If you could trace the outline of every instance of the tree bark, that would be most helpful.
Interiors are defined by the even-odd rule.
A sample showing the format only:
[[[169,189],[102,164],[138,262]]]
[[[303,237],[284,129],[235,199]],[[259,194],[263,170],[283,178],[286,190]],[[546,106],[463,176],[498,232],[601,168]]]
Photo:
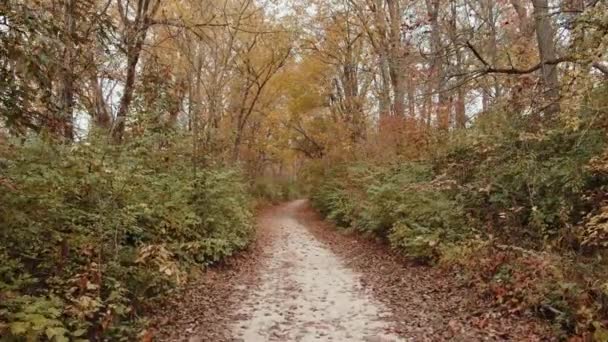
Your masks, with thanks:
[[[440,0],[426,0],[427,11],[431,28],[431,51],[432,61],[430,73],[431,77],[430,93],[427,95],[433,98],[437,95],[437,99],[436,114],[438,128],[446,131],[449,127],[449,112],[448,99],[445,92],[443,90],[443,83],[445,76],[441,47],[441,38],[438,17],[439,16]]]
[[[403,117],[405,112],[405,86],[404,77],[403,58],[401,36],[401,26],[402,22],[400,0],[386,0],[387,2],[390,22],[389,33],[389,68],[393,91],[393,114],[397,117]]]
[[[560,94],[557,65],[549,62],[557,59],[554,43],[555,35],[555,30],[552,24],[549,15],[548,0],[533,0],[536,33],[540,57],[545,101],[547,102],[544,112],[547,119],[551,120],[560,110],[559,98]]]
[[[517,14],[519,21],[519,30],[521,35],[525,37],[531,36],[534,31],[534,26],[532,22],[529,17],[528,12],[524,4],[522,4],[521,0],[510,0],[510,2]]]
[[[487,24],[488,36],[486,43],[487,49],[489,52],[489,59],[492,65],[497,65],[497,54],[498,48],[496,26],[496,17],[495,13],[494,0],[482,0],[481,2],[483,15],[485,16],[485,20]],[[490,109],[491,103],[491,98],[499,98],[501,92],[500,85],[497,78],[492,75],[490,83],[484,87],[482,99],[484,112]]]
[[[408,116],[413,119],[416,119],[416,108],[415,83],[413,77],[409,76],[406,80],[407,94],[407,99],[408,111],[407,116]]]
[[[457,74],[456,81],[459,86],[457,86],[456,95],[456,100],[454,104],[455,124],[456,128],[465,128],[467,119],[466,114],[465,99],[466,101],[466,91],[464,83],[464,78],[463,57],[461,49],[459,45],[457,33],[458,27],[456,17],[457,19],[457,10],[455,5],[451,3],[450,36],[455,51],[454,52],[456,60],[455,63],[455,69]]]
[[[65,139],[72,141],[74,138],[73,117],[74,103],[74,75],[73,71],[74,49],[74,43],[73,39],[75,34],[75,0],[64,0],[64,43],[61,94],[61,103],[60,107],[61,111],[62,133]]]
[[[391,111],[391,100],[390,96],[391,88],[389,58],[389,48],[386,39],[387,29],[382,7],[383,0],[375,0],[374,6],[372,6],[377,33],[378,39],[374,39],[373,35],[370,34],[370,39],[375,50],[379,57],[379,62],[380,74],[382,82],[380,89],[380,97],[379,101],[380,113],[380,118],[382,118],[390,115]]]
[[[136,75],[136,69],[141,51],[141,45],[138,47],[134,46],[129,49],[127,61],[127,75],[122,96],[119,105],[113,130],[113,136],[117,143],[123,140],[126,124],[126,120],[129,108],[133,98]]]
[[[93,73],[90,77],[90,85],[93,98],[93,120],[96,125],[100,128],[108,131],[111,127],[111,118],[106,102],[104,98],[102,87],[96,73]]]
[[[137,66],[148,31],[152,23],[152,19],[159,7],[161,0],[138,0],[136,11],[136,16],[133,21],[129,20],[126,13],[122,13],[123,8],[119,0],[121,16],[123,14],[123,19],[126,30],[126,39],[127,73],[123,93],[119,105],[112,133],[113,138],[117,142],[122,142],[125,130],[127,117],[133,97],[137,71]]]

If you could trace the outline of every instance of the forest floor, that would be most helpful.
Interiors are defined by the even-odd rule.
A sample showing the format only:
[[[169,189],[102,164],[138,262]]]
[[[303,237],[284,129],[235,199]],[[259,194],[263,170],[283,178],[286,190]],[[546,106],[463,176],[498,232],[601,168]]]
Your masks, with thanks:
[[[156,319],[157,336],[160,341],[443,341],[543,341],[552,339],[548,327],[532,317],[506,315],[494,308],[455,274],[440,269],[413,265],[391,251],[383,244],[358,235],[341,233],[319,217],[310,207],[307,201],[300,200],[263,210],[259,216],[256,242],[248,250],[218,267],[210,268],[200,280],[174,298]]]

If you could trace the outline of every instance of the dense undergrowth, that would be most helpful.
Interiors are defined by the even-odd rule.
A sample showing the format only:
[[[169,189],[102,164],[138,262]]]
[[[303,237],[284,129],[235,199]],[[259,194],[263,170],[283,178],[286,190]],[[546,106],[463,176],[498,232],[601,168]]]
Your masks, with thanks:
[[[259,201],[272,204],[276,204],[290,200],[298,199],[302,194],[299,184],[293,179],[277,176],[274,177],[270,176],[260,176],[254,178],[250,187],[251,189],[252,196]]]
[[[478,119],[471,129],[438,137],[435,144],[421,158],[388,162],[361,161],[336,164],[330,168],[310,167],[306,182],[311,184],[313,204],[339,226],[384,238],[392,247],[419,262],[463,269],[469,281],[510,312],[532,311],[552,321],[559,334],[593,337],[599,341],[607,341],[608,299],[608,279],[606,275],[605,248],[608,244],[608,166],[605,121],[605,100],[598,94],[592,108],[602,108],[580,112],[574,124],[559,123],[545,129],[531,130],[530,118],[511,116],[505,113],[492,113]]]
[[[64,145],[42,138],[33,138],[2,145],[0,164],[0,335],[3,341],[42,340],[62,341],[73,340],[133,340],[146,326],[145,313],[169,292],[187,280],[190,273],[198,266],[214,263],[246,246],[252,235],[250,203],[247,187],[238,170],[207,162],[205,167],[192,168],[191,148],[182,136],[152,135],[121,145],[108,144],[105,139],[90,137],[80,143]]]

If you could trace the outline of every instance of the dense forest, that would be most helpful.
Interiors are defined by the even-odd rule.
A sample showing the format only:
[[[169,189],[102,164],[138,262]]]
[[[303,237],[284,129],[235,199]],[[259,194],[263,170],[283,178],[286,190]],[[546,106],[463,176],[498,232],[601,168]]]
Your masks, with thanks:
[[[486,300],[512,315],[528,312],[547,321],[557,339],[608,341],[608,175],[608,4],[601,0],[199,0],[4,0],[0,6],[0,341],[147,340],[148,313],[201,272],[248,247],[255,235],[255,213],[264,205],[305,197],[338,228],[380,240],[416,264],[458,273]]]

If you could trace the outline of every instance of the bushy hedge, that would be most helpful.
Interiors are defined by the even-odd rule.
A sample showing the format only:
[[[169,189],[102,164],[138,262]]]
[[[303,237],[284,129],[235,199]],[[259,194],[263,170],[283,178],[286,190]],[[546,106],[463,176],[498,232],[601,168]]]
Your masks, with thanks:
[[[297,199],[301,194],[298,184],[292,180],[281,177],[263,176],[253,179],[251,186],[251,192],[253,196],[259,200],[266,201],[274,204],[290,200]]]
[[[572,247],[599,244],[588,240],[594,236],[608,236],[602,225],[604,221],[603,204],[607,200],[608,174],[604,169],[606,157],[606,137],[603,129],[593,124],[594,120],[582,121],[577,127],[557,126],[550,129],[529,132],[523,129],[531,125],[524,119],[503,119],[504,113],[492,113],[493,117],[480,119],[474,128],[455,134],[433,149],[438,152],[417,162],[397,162],[390,165],[358,162],[334,167],[315,176],[321,180],[313,191],[313,200],[321,212],[342,226],[351,226],[359,230],[390,237],[391,244],[410,252],[412,241],[418,241],[419,236],[431,237],[435,240],[454,240],[472,228],[500,238],[505,242],[540,250],[550,244],[567,242]]]
[[[458,184],[458,195],[459,201],[473,220],[474,225],[492,229],[487,232],[499,236],[505,241],[540,249],[572,232],[572,228],[580,224],[586,215],[596,210],[602,200],[600,194],[608,183],[607,175],[592,171],[589,162],[601,155],[606,145],[606,139],[604,131],[593,126],[577,129],[564,127],[533,133],[528,133],[516,130],[517,126],[498,129],[504,136],[475,129],[462,141],[450,147],[446,153],[433,161],[435,172],[444,175]]]
[[[320,211],[339,225],[386,238],[394,248],[410,256],[427,261],[440,260],[442,264],[463,267],[473,283],[511,311],[532,310],[550,319],[567,335],[576,334],[588,336],[590,331],[608,336],[608,327],[605,323],[608,318],[608,278],[605,274],[608,239],[608,152],[604,111],[581,113],[573,125],[562,122],[549,128],[530,129],[530,117],[513,117],[506,113],[490,113],[476,121],[474,127],[458,132],[450,132],[450,139],[438,139],[432,155],[426,155],[416,162],[407,161],[379,164],[357,162],[323,171],[316,170],[317,185],[313,189],[313,202]]]
[[[312,196],[313,202],[320,211],[341,226],[350,227],[366,233],[370,233],[388,239],[392,246],[421,261],[430,261],[436,257],[440,242],[452,242],[467,235],[463,210],[453,198],[451,186],[435,180],[432,170],[426,165],[419,163],[407,163],[394,167],[369,166],[364,164],[332,170]]]
[[[214,263],[246,246],[252,235],[251,216],[245,182],[241,178],[238,171],[222,167],[193,168],[187,146],[182,146],[180,137],[150,136],[122,146],[115,146],[94,138],[68,146],[36,138],[2,147],[0,167],[0,335],[9,340],[88,340],[92,339],[133,340],[142,327],[145,311],[159,298],[186,279],[188,266]]]

